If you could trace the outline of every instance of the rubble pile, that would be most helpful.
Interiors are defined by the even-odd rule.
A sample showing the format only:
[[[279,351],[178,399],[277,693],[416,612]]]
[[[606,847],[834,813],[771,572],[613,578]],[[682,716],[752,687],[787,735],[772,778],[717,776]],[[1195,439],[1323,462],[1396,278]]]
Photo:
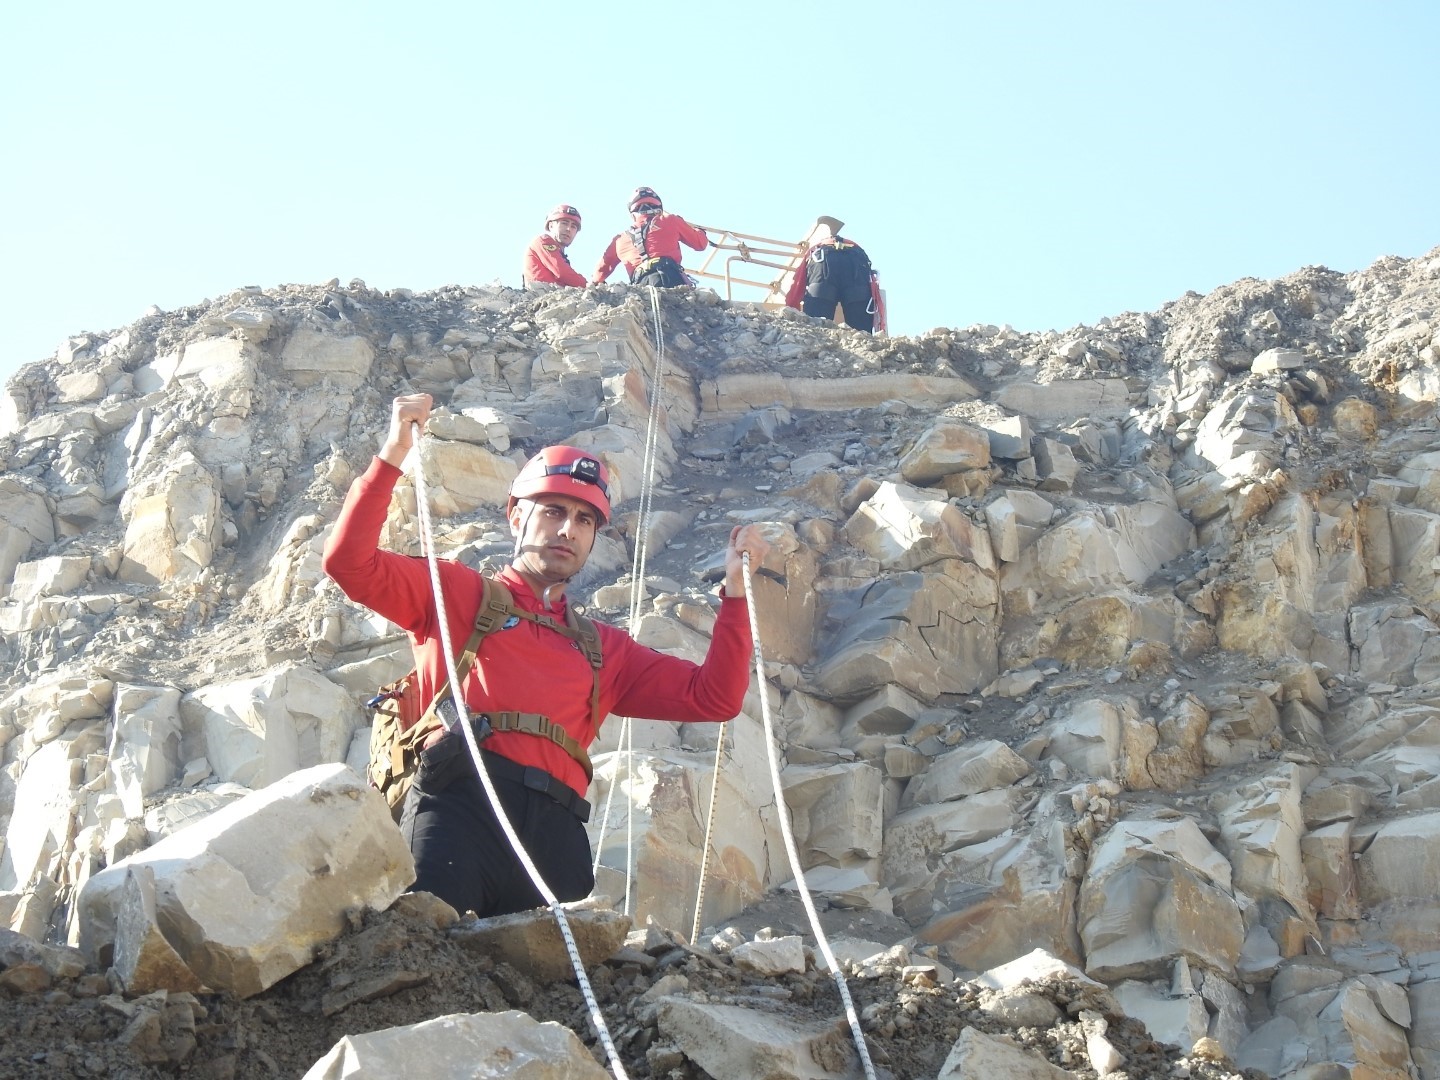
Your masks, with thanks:
[[[320,572],[320,552],[346,487],[380,443],[394,394],[425,390],[438,400],[420,456],[442,553],[480,567],[500,565],[511,547],[501,511],[518,464],[541,445],[567,440],[606,461],[617,511],[572,593],[602,618],[625,623],[636,587],[644,600],[631,632],[645,644],[697,658],[704,653],[724,539],[736,522],[762,522],[773,552],[753,587],[767,674],[730,725],[635,723],[609,722],[597,748],[592,839],[603,857],[597,892],[630,899],[634,927],[690,928],[711,785],[719,786],[699,942],[664,944],[689,981],[665,983],[636,958],[596,957],[640,1076],[741,1075],[734,1063],[705,1065],[705,1046],[796,1001],[827,1035],[776,1075],[848,1075],[838,997],[813,962],[738,990],[726,932],[793,891],[766,761],[765,712],[781,736],[784,793],[809,887],[829,917],[871,917],[905,958],[897,972],[863,976],[867,1031],[894,1077],[997,1072],[982,977],[1038,950],[1070,972],[1035,1004],[998,1006],[1032,1059],[1069,1074],[1440,1077],[1440,927],[1432,901],[1440,875],[1440,616],[1439,251],[1345,275],[1313,267],[1058,333],[979,325],[887,340],[685,289],[651,297],[623,285],[524,293],[498,287],[378,292],[360,283],[254,289],[67,342],[52,359],[23,368],[0,395],[0,828],[0,922],[45,954],[6,938],[0,1028],[31,1054],[95,1052],[144,1009],[156,1045],[191,1046],[166,1024],[193,1017],[193,1049],[156,1067],[306,1070],[343,1037],[457,1013],[516,1009],[595,1039],[573,1002],[551,1015],[501,978],[442,1003],[433,978],[320,1018],[298,1058],[278,1057],[234,1033],[296,1011],[287,995],[395,910],[406,872],[357,780],[369,743],[364,698],[411,666],[404,635],[345,600]],[[317,796],[358,807],[322,827],[302,815],[293,855],[259,858],[272,815]],[[54,1013],[90,1002],[89,1047],[37,1049]],[[396,488],[385,543],[418,553],[413,483]],[[251,1010],[214,1028],[247,1045],[201,1051],[210,1010]],[[658,474],[645,520],[639,516],[650,430]],[[761,940],[810,933],[794,920],[767,923]],[[455,926],[435,926],[436,951],[451,947]],[[487,1035],[450,1024],[467,1046]],[[643,541],[644,580],[629,579]]]

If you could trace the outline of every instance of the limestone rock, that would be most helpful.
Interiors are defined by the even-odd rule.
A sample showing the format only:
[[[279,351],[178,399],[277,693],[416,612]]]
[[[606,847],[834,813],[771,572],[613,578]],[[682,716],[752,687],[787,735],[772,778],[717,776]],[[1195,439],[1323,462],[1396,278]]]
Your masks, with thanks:
[[[302,326],[291,334],[280,353],[280,365],[293,382],[299,387],[313,387],[326,380],[343,387],[359,387],[369,373],[375,357],[374,347],[364,337],[332,335],[314,327]]]
[[[55,540],[55,524],[44,495],[12,477],[0,477],[0,519],[6,523],[6,528],[0,531],[0,584],[11,583],[17,567],[38,545],[47,545]]]
[[[1006,745],[994,739],[960,746],[937,758],[928,771],[907,786],[901,806],[949,801],[1008,786],[1031,773],[1030,765]]]
[[[506,504],[510,485],[518,472],[517,464],[483,446],[468,442],[437,439],[426,441],[422,458],[426,472],[426,482],[432,501],[432,513],[444,518],[472,512],[482,507],[503,508]]]
[[[803,940],[798,935],[787,935],[779,938],[751,941],[738,946],[730,954],[740,968],[764,977],[771,977],[789,973],[803,972],[807,966]]]
[[[938,1074],[937,1080],[991,1080],[1001,1076],[1018,1080],[1064,1080],[1078,1075],[1061,1069],[1002,1036],[987,1035],[974,1028],[967,1028],[958,1039]]]
[[[986,433],[970,424],[942,417],[923,433],[900,459],[899,470],[907,482],[919,486],[932,486],[950,474],[965,470],[984,468],[990,464],[990,446]]]
[[[947,575],[911,573],[896,574],[861,590],[831,610],[845,618],[831,638],[820,646],[823,659],[815,681],[820,690],[839,700],[856,699],[888,684],[895,684],[927,702],[944,693],[966,693],[989,683],[998,673],[995,583],[976,571],[959,580]]]
[[[1162,975],[1182,955],[1194,964],[1231,972],[1239,958],[1244,936],[1240,910],[1232,894],[1230,865],[1209,843],[1191,818],[1167,821],[1128,820],[1117,823],[1097,843],[1079,893],[1079,930],[1086,949],[1086,972],[1101,979]]]
[[[858,509],[846,525],[847,539],[879,560],[883,568],[895,570],[919,569],[942,559],[964,559],[984,571],[992,571],[995,566],[989,535],[942,499],[928,497],[921,489],[886,483]]]
[[[1037,949],[1078,963],[1081,951],[1075,924],[1076,884],[1056,850],[1061,842],[1060,830],[1053,825],[1022,838],[1004,834],[959,849],[940,860],[934,872],[924,871],[915,864],[891,886],[895,912],[916,927],[919,939],[937,946],[948,960],[965,969],[984,969]]]
[[[598,812],[591,819],[592,844],[599,849],[601,866],[596,890],[607,895],[625,895],[624,867],[633,866],[632,909],[638,921],[652,918],[665,927],[691,927],[702,854],[700,848],[713,774],[713,757],[662,749],[649,753],[619,754],[596,760],[596,783],[590,794]],[[772,868],[769,853],[784,845],[772,810],[768,809],[769,791],[760,787],[767,772],[761,747],[737,748],[750,764],[721,770],[717,806],[733,808],[716,817],[702,926],[736,913],[777,883],[771,872],[789,876],[780,866]],[[616,798],[611,805],[610,831],[601,836],[599,828],[610,784],[623,784],[629,799]],[[847,826],[828,834],[849,843],[851,835]],[[633,829],[634,861],[627,864],[626,846]],[[737,743],[751,736],[736,734]]]
[[[469,1080],[477,1075],[522,1080],[603,1080],[611,1074],[594,1059],[576,1033],[556,1023],[539,1023],[519,1010],[506,1012],[445,1015],[414,1025],[345,1036],[304,1074],[303,1080],[339,1080],[351,1078],[413,1075],[442,1080]]]
[[[294,773],[90,878],[78,899],[81,948],[95,961],[106,962],[111,955],[128,959],[127,972],[136,980],[170,972],[172,964],[153,964],[156,935],[201,985],[246,996],[256,994],[310,961],[312,948],[339,933],[349,910],[387,907],[414,879],[414,864],[382,798],[343,765],[325,765]],[[160,987],[136,983],[129,988],[139,992]]]
[[[995,402],[1008,411],[1021,414],[1034,421],[1068,419],[1077,415],[1096,417],[1122,417],[1128,408],[1129,390],[1124,381],[1117,379],[1085,380],[1059,380],[1044,384],[1016,381],[1001,387],[994,395]]]
[[[256,789],[300,769],[345,759],[353,732],[366,722],[359,705],[338,686],[306,667],[287,666],[255,678],[205,686],[181,697],[180,708],[187,747],[203,751],[218,776]]]
[[[673,997],[659,1001],[658,1025],[661,1032],[681,1048],[686,1057],[712,1076],[796,1078],[800,1080],[824,1080],[849,1076],[858,1064],[848,1031],[844,1026],[799,1024],[775,1013],[736,1005],[704,1003]]]
[[[195,580],[208,568],[221,539],[221,503],[216,479],[192,454],[183,453],[152,481],[128,489],[121,503],[121,513],[126,522],[123,559],[120,569],[120,579],[143,584]]]
[[[451,934],[465,947],[498,962],[509,963],[539,982],[546,983],[573,977],[573,966],[557,921],[549,909],[540,909],[477,920],[455,929]],[[566,909],[566,919],[583,963],[587,968],[611,958],[622,945],[632,926],[630,918],[617,912],[582,906],[571,906]]]

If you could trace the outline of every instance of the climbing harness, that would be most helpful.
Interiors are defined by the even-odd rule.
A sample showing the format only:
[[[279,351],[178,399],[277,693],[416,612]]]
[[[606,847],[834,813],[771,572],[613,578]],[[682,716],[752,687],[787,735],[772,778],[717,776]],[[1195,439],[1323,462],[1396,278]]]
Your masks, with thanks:
[[[588,978],[571,927],[560,902],[538,871],[505,812],[482,757],[460,689],[461,681],[457,673],[445,609],[438,562],[436,558],[421,451],[420,424],[412,422],[413,439],[417,455],[415,478],[418,521],[422,545],[428,565],[454,710],[479,778],[495,817],[517,857],[537,891],[545,900],[558,925],[596,1034],[604,1048],[616,1080],[628,1079]]]
[[[745,592],[750,623],[757,681],[759,690],[770,774],[779,812],[778,818],[791,870],[818,946],[839,991],[857,1050],[867,1080],[876,1080],[876,1075],[845,978],[823,931],[801,867],[781,783],[778,756],[769,703],[769,696],[755,606],[749,553],[745,552],[742,558]]]

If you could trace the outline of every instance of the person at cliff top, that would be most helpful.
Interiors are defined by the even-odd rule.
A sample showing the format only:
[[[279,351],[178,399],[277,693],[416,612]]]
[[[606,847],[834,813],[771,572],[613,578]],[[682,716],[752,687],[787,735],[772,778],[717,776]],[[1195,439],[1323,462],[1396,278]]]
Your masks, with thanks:
[[[567,204],[562,204],[552,209],[546,219],[545,231],[531,242],[523,258],[522,277],[524,284],[543,283],[582,287],[586,284],[584,277],[570,265],[566,250],[576,237],[581,227],[581,218],[577,209]]]
[[[624,264],[632,284],[668,287],[690,284],[681,264],[681,243],[702,252],[710,243],[705,231],[675,214],[665,213],[660,197],[649,187],[640,187],[635,190],[628,205],[633,220],[630,228],[614,237],[600,259],[591,280],[597,284],[604,282],[619,264]]]
[[[852,241],[832,231],[809,247],[795,274],[785,298],[788,307],[801,309],[808,317],[833,319],[838,305],[843,312],[845,323],[855,329],[869,333],[878,328],[884,330],[883,303],[876,274],[864,249]]]
[[[722,597],[706,658],[699,665],[643,647],[617,627],[594,623],[601,644],[598,673],[574,639],[553,628],[566,622],[566,586],[583,566],[611,513],[607,468],[594,456],[570,446],[550,446],[530,458],[511,485],[506,516],[515,542],[513,561],[494,577],[511,592],[516,615],[484,639],[461,688],[482,755],[506,813],[547,885],[562,901],[586,897],[594,885],[587,821],[588,748],[607,714],[684,722],[729,720],[739,712],[748,686],[751,642],[743,573],[743,553],[758,568],[770,547],[755,524],[734,528],[727,542]],[[500,828],[452,711],[453,728],[439,727],[424,749],[400,821],[416,862],[415,889],[434,893],[457,909],[488,917],[544,904]],[[324,553],[324,569],[346,594],[409,632],[425,702],[447,678],[427,561],[380,549],[379,538],[401,464],[412,446],[411,423],[425,424],[432,406],[429,394],[394,398],[389,431],[369,469],[352,484]],[[473,623],[484,587],[480,572],[444,559],[438,564],[452,646],[459,649]],[[545,738],[529,730],[492,730],[485,715],[501,710],[548,716]]]

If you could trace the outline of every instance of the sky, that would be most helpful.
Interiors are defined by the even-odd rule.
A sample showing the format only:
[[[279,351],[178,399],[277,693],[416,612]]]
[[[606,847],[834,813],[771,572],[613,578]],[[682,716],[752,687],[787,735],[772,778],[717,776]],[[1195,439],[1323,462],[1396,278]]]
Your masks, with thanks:
[[[519,283],[520,255],[555,203],[574,203],[585,218],[571,260],[587,274],[612,236],[628,224],[625,206],[636,185],[655,187],[669,210],[702,225],[798,241],[820,215],[835,215],[870,255],[886,292],[893,334],[985,323],[1058,331],[1250,277],[1275,278],[1311,264],[1352,272],[1385,255],[1419,256],[1440,244],[1440,72],[1434,63],[1440,8],[1433,0],[1211,0],[1201,3],[730,0],[711,4],[416,2],[76,3],[12,9],[0,47],[0,379],[50,354],[67,335],[120,329],[153,306],[175,309],[246,287],[359,279],[378,289]]]

